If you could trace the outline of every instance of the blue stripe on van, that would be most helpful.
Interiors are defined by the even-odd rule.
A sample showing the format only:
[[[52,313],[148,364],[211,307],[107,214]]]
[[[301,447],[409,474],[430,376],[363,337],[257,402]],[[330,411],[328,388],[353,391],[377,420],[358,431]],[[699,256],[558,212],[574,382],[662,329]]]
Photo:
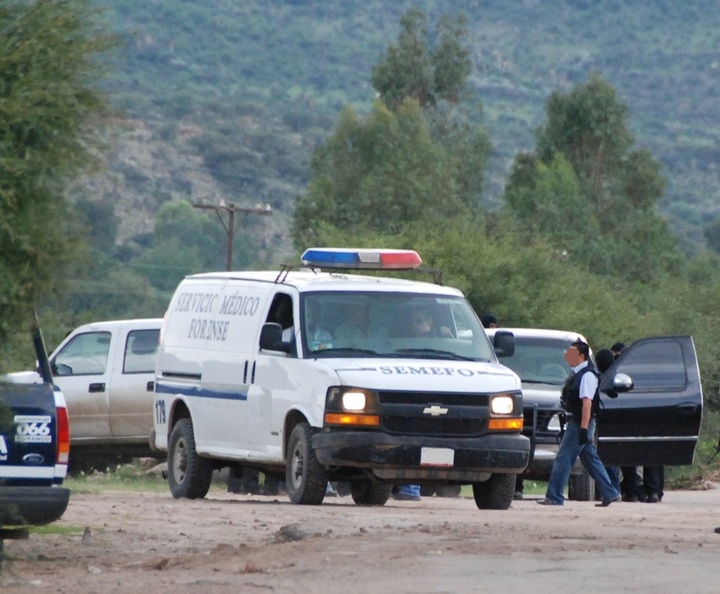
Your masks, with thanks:
[[[170,385],[162,383],[156,383],[155,390],[156,393],[171,394],[181,394],[190,397],[196,397],[222,399],[235,400],[247,400],[247,393],[239,392],[228,392],[205,389],[194,387],[174,385]]]

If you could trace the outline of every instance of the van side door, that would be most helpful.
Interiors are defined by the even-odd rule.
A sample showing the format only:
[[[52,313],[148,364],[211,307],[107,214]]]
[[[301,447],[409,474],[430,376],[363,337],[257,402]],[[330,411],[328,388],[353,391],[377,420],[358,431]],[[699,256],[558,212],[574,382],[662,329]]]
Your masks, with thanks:
[[[252,421],[252,429],[248,432],[251,443],[252,457],[281,462],[283,449],[283,424],[286,411],[303,400],[304,386],[307,380],[302,371],[307,369],[307,363],[297,357],[299,335],[298,294],[286,287],[274,293],[270,302],[263,322],[279,324],[282,330],[282,342],[287,345],[285,350],[260,349],[258,340],[251,366],[248,391],[248,408]]]

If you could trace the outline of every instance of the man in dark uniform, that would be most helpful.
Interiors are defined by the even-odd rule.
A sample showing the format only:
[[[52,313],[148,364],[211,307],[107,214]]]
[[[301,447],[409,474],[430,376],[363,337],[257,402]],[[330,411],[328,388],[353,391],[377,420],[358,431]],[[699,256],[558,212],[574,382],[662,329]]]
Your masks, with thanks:
[[[601,496],[601,501],[597,507],[607,507],[612,503],[621,499],[620,494],[611,482],[594,446],[595,419],[599,403],[599,384],[597,372],[589,363],[589,346],[583,341],[577,340],[566,350],[565,359],[573,370],[563,386],[561,401],[567,416],[566,430],[553,465],[546,493],[546,497],[538,502],[543,505],[564,505],[564,491],[569,479],[572,468],[579,454],[582,465],[594,480]]]

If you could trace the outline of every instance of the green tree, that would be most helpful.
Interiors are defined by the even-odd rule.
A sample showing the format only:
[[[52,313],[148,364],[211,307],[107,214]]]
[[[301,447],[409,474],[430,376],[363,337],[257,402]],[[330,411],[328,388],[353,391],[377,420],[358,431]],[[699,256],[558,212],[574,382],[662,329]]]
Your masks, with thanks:
[[[408,100],[395,114],[378,102],[365,123],[360,122],[352,110],[346,109],[342,115],[335,133],[324,146],[315,153],[311,167],[313,175],[306,194],[298,200],[294,223],[295,242],[300,247],[321,241],[325,225],[356,231],[360,229],[377,232],[397,232],[414,221],[423,219],[437,221],[467,209],[459,194],[457,165],[446,151],[432,140],[428,125],[416,101]]]
[[[64,195],[67,182],[93,163],[89,152],[93,142],[95,118],[106,110],[106,99],[97,86],[104,69],[100,58],[116,43],[112,37],[104,33],[97,19],[97,11],[89,0],[55,0],[11,1],[0,5],[0,338],[22,326],[37,303],[60,284],[64,269],[72,260],[77,236]]]
[[[195,211],[187,201],[166,204],[160,211],[156,220],[155,229],[150,246],[136,259],[129,264],[149,279],[152,286],[162,291],[171,292],[185,275],[204,271],[225,269],[225,235],[221,226],[204,214]],[[247,254],[253,250],[246,249],[241,252],[246,256],[238,265],[247,264]]]
[[[391,45],[373,70],[372,81],[379,97],[366,121],[361,121],[353,109],[345,108],[332,135],[315,153],[311,164],[312,178],[305,193],[297,200],[293,230],[296,247],[325,243],[333,228],[352,229],[354,238],[360,230],[375,233],[395,233],[419,220],[438,222],[461,213],[471,217],[475,215],[484,175],[489,146],[487,135],[479,124],[480,105],[469,98],[467,80],[472,65],[465,44],[464,19],[444,16],[439,20],[436,36],[431,38],[427,31],[424,13],[413,7],[401,19],[402,29],[397,44]]]
[[[445,14],[439,20],[435,37],[437,41],[434,48],[426,24],[426,16],[418,7],[413,7],[404,14],[400,21],[401,30],[397,43],[389,46],[372,72],[372,83],[382,101],[392,109],[398,109],[407,98],[414,98],[422,108],[435,107],[442,101],[457,103],[462,99],[467,89],[467,80],[472,68],[469,48],[462,43],[468,32],[464,29],[465,17],[461,15],[454,19]]]
[[[115,212],[114,203],[111,198],[105,197],[98,200],[91,200],[84,196],[80,196],[75,203],[76,216],[79,218],[81,227],[88,239],[88,243],[93,247],[110,254],[115,246],[119,224],[119,220]]]
[[[704,236],[709,249],[718,254],[720,254],[720,217],[717,217],[705,226],[703,230]]]
[[[538,128],[535,154],[518,154],[504,194],[504,201],[511,215],[539,232],[551,242],[560,241],[572,249],[569,254],[573,261],[601,274],[612,274],[627,280],[645,282],[656,280],[665,274],[677,272],[680,259],[673,236],[658,210],[665,185],[658,163],[647,150],[631,151],[634,140],[628,128],[629,111],[618,99],[613,87],[593,72],[588,83],[578,85],[569,93],[553,92],[547,102],[547,122]]]

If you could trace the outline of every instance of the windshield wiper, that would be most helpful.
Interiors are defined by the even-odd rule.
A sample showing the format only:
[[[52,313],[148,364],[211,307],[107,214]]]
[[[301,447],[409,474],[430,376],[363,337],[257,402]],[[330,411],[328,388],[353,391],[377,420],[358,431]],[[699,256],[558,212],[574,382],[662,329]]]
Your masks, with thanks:
[[[523,378],[521,376],[521,382],[525,383],[536,384],[543,384],[557,386],[563,385],[565,381],[555,380],[543,380]]]
[[[423,355],[436,355],[432,358],[442,359],[443,358],[449,358],[457,360],[476,361],[477,359],[456,354],[456,353],[449,351],[435,349],[417,348],[399,349],[395,351],[396,354],[411,355],[416,355],[419,357]]]
[[[350,347],[337,347],[335,348],[331,348],[323,349],[315,351],[311,351],[311,354],[316,356],[320,354],[324,354],[328,353],[335,354],[360,354],[377,356],[381,354],[371,349],[356,348]]]

